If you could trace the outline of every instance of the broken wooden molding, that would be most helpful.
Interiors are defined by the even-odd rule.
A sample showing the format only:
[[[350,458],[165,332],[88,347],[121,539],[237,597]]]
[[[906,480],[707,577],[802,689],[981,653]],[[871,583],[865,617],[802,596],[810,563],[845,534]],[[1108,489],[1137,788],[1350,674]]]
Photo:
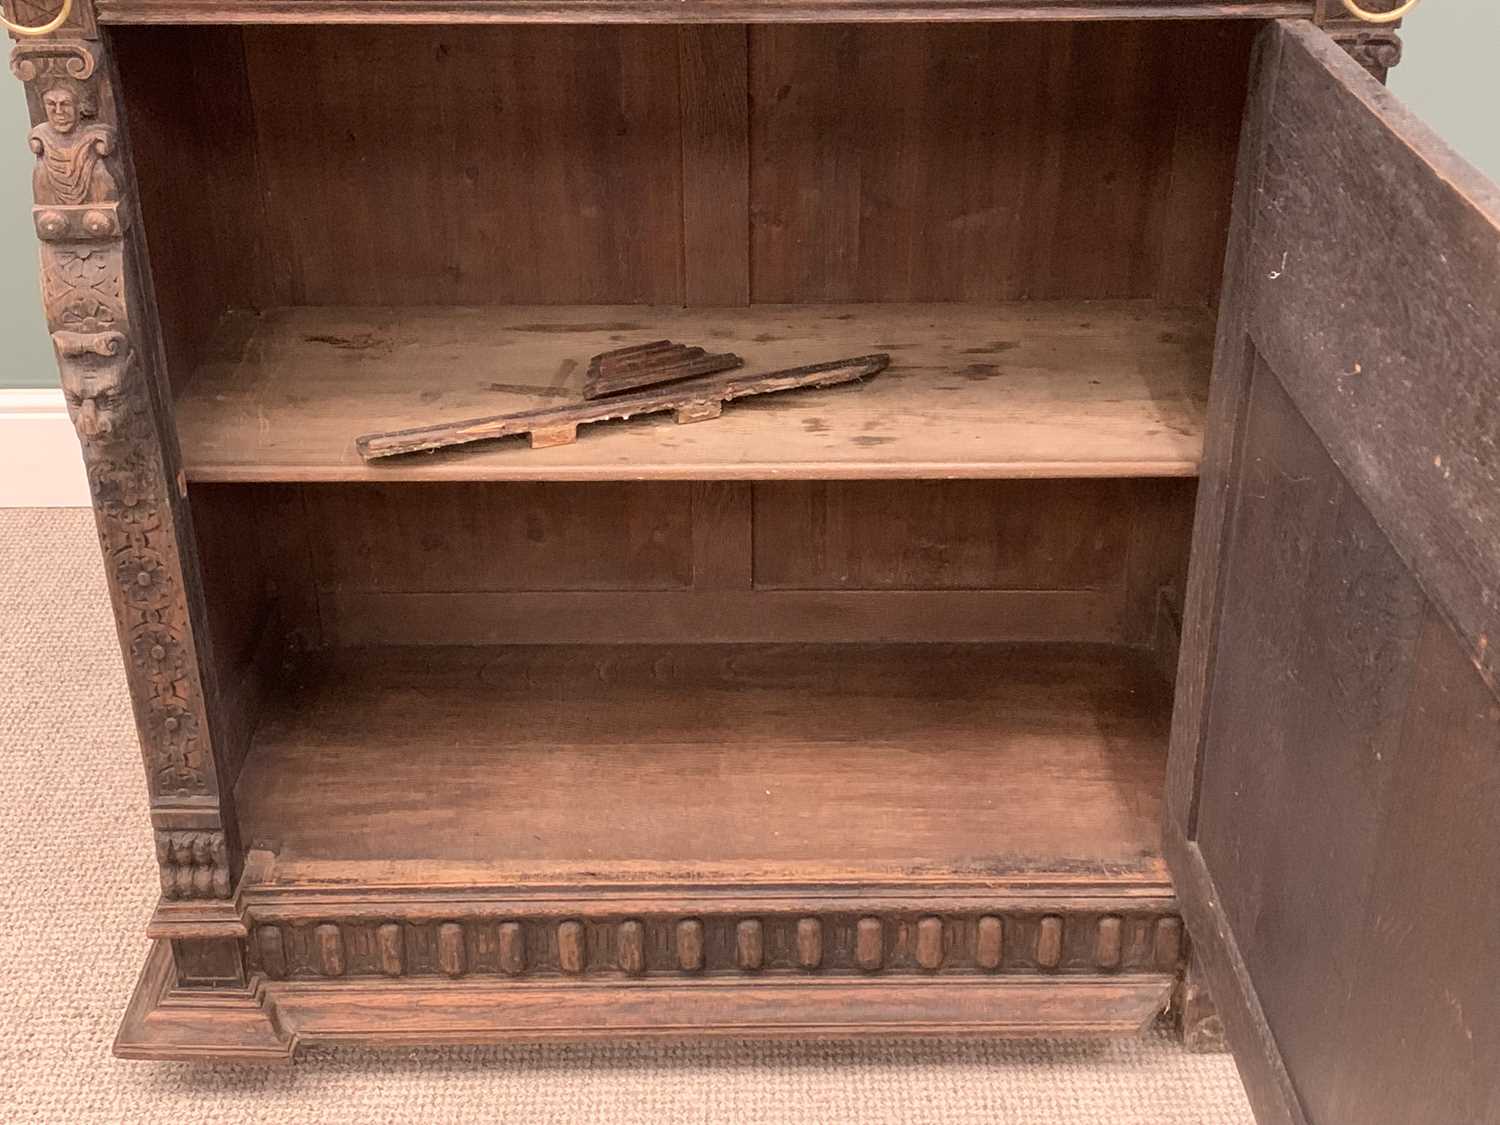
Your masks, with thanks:
[[[827,387],[858,380],[880,373],[890,362],[889,354],[877,353],[762,374],[708,376],[650,390],[561,407],[548,407],[515,413],[360,436],[355,446],[365,460],[439,449],[508,436],[530,434],[532,449],[572,443],[579,425],[674,410],[679,424],[717,418],[724,403],[741,398],[806,387]]]

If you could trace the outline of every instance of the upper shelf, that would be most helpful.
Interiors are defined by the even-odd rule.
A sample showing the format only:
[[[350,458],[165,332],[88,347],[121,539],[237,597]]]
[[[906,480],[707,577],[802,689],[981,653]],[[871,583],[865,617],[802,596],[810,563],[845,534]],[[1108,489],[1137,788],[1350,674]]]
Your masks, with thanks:
[[[437,23],[447,24],[552,23],[595,24],[865,22],[1043,20],[1270,18],[1313,18],[1316,0],[97,0],[96,9],[101,22],[116,24],[198,24]]]
[[[640,307],[296,308],[233,315],[176,406],[185,473],[193,481],[295,481],[946,478],[1188,476],[1198,472],[1214,320],[1204,309],[1167,309],[1150,302],[1068,302],[998,305],[767,305],[715,310]],[[864,384],[754,398],[728,405],[718,420],[678,426],[669,414],[581,428],[577,444],[532,450],[523,437],[364,464],[353,445],[359,434],[524,410],[576,399],[591,354],[663,337],[741,354],[748,374],[879,351],[892,354],[890,369]]]

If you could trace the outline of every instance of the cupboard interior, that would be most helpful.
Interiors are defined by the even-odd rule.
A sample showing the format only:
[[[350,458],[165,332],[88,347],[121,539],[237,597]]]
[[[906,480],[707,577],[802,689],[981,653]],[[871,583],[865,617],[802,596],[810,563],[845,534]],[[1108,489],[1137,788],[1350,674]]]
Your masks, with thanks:
[[[190,496],[207,588],[214,652],[248,735],[236,796],[243,839],[276,851],[278,881],[390,883],[729,877],[788,881],[1055,874],[1164,883],[1158,840],[1180,602],[1195,488],[1192,478],[1076,480],[297,484],[194,484]]]
[[[734,27],[273,27],[113,30],[208,603],[212,657],[241,745],[225,748],[244,840],[278,848],[276,879],[628,879],[715,871],[777,880],[1070,871],[1164,882],[1157,837],[1179,604],[1252,24],[1161,23]],[[559,451],[507,446],[372,468],[349,458],[354,436],[370,428],[537,406],[596,350],[654,336],[731,341],[753,368],[889,349],[893,368],[862,388],[731,407],[717,423],[604,426]]]

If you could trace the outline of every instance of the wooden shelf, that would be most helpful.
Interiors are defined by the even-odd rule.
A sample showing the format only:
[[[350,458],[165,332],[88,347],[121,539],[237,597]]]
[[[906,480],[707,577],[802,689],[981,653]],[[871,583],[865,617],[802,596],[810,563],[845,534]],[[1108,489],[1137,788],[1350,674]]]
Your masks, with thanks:
[[[184,464],[193,481],[309,481],[1079,477],[1196,475],[1215,325],[1209,310],[1165,308],[1150,302],[1023,302],[997,306],[939,305],[755,306],[727,311],[633,307],[556,307],[352,309],[300,307],[232,316],[176,406]],[[882,350],[893,355],[891,369],[864,384],[731,403],[717,421],[677,426],[669,415],[586,427],[574,445],[532,451],[521,438],[365,465],[353,447],[358,434],[527,409],[575,399],[591,354],[663,336],[740,352],[752,373]]]
[[[788,882],[994,880],[1037,876],[1166,886],[1158,839],[1171,699],[1146,657],[1129,649],[1086,645],[709,645],[701,646],[537,646],[348,649],[313,658],[269,704],[236,793],[244,839],[278,851],[270,883],[415,886],[678,881]]]
[[[503,0],[173,0],[98,0],[99,21],[111,24],[298,24],[362,22],[468,24],[527,23],[720,23],[866,22],[1120,19],[1313,18],[1315,0]]]

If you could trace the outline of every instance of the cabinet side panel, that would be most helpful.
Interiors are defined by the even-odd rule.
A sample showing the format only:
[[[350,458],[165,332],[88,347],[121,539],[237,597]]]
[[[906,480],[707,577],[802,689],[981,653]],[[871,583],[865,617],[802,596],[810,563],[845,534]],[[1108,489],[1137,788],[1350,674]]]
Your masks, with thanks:
[[[1238,489],[1227,552],[1222,624],[1207,723],[1197,843],[1308,1121],[1449,1122],[1491,1121],[1500,1109],[1492,1078],[1500,1061],[1500,1012],[1491,969],[1500,953],[1494,871],[1500,862],[1500,706],[1460,642],[1293,405],[1274,373],[1262,361],[1253,380],[1244,440],[1245,476]]]
[[[1361,1030],[1348,1026],[1348,999],[1355,994],[1381,818],[1392,796],[1391,782],[1426,599],[1372,518],[1296,411],[1276,375],[1262,362],[1253,376],[1243,442],[1243,464],[1224,563],[1222,616],[1206,724],[1197,839],[1273,1033],[1308,1109],[1315,1108],[1320,1068],[1351,1047]],[[1276,830],[1267,830],[1266,809],[1276,809]],[[1313,1112],[1311,1120],[1342,1120]]]
[[[261,193],[240,31],[232,28],[163,28],[146,31],[129,28],[112,33],[129,123],[143,230],[151,257],[159,318],[172,389],[179,392],[202,360],[212,332],[227,308],[254,306],[268,300],[274,271],[266,256]]]

